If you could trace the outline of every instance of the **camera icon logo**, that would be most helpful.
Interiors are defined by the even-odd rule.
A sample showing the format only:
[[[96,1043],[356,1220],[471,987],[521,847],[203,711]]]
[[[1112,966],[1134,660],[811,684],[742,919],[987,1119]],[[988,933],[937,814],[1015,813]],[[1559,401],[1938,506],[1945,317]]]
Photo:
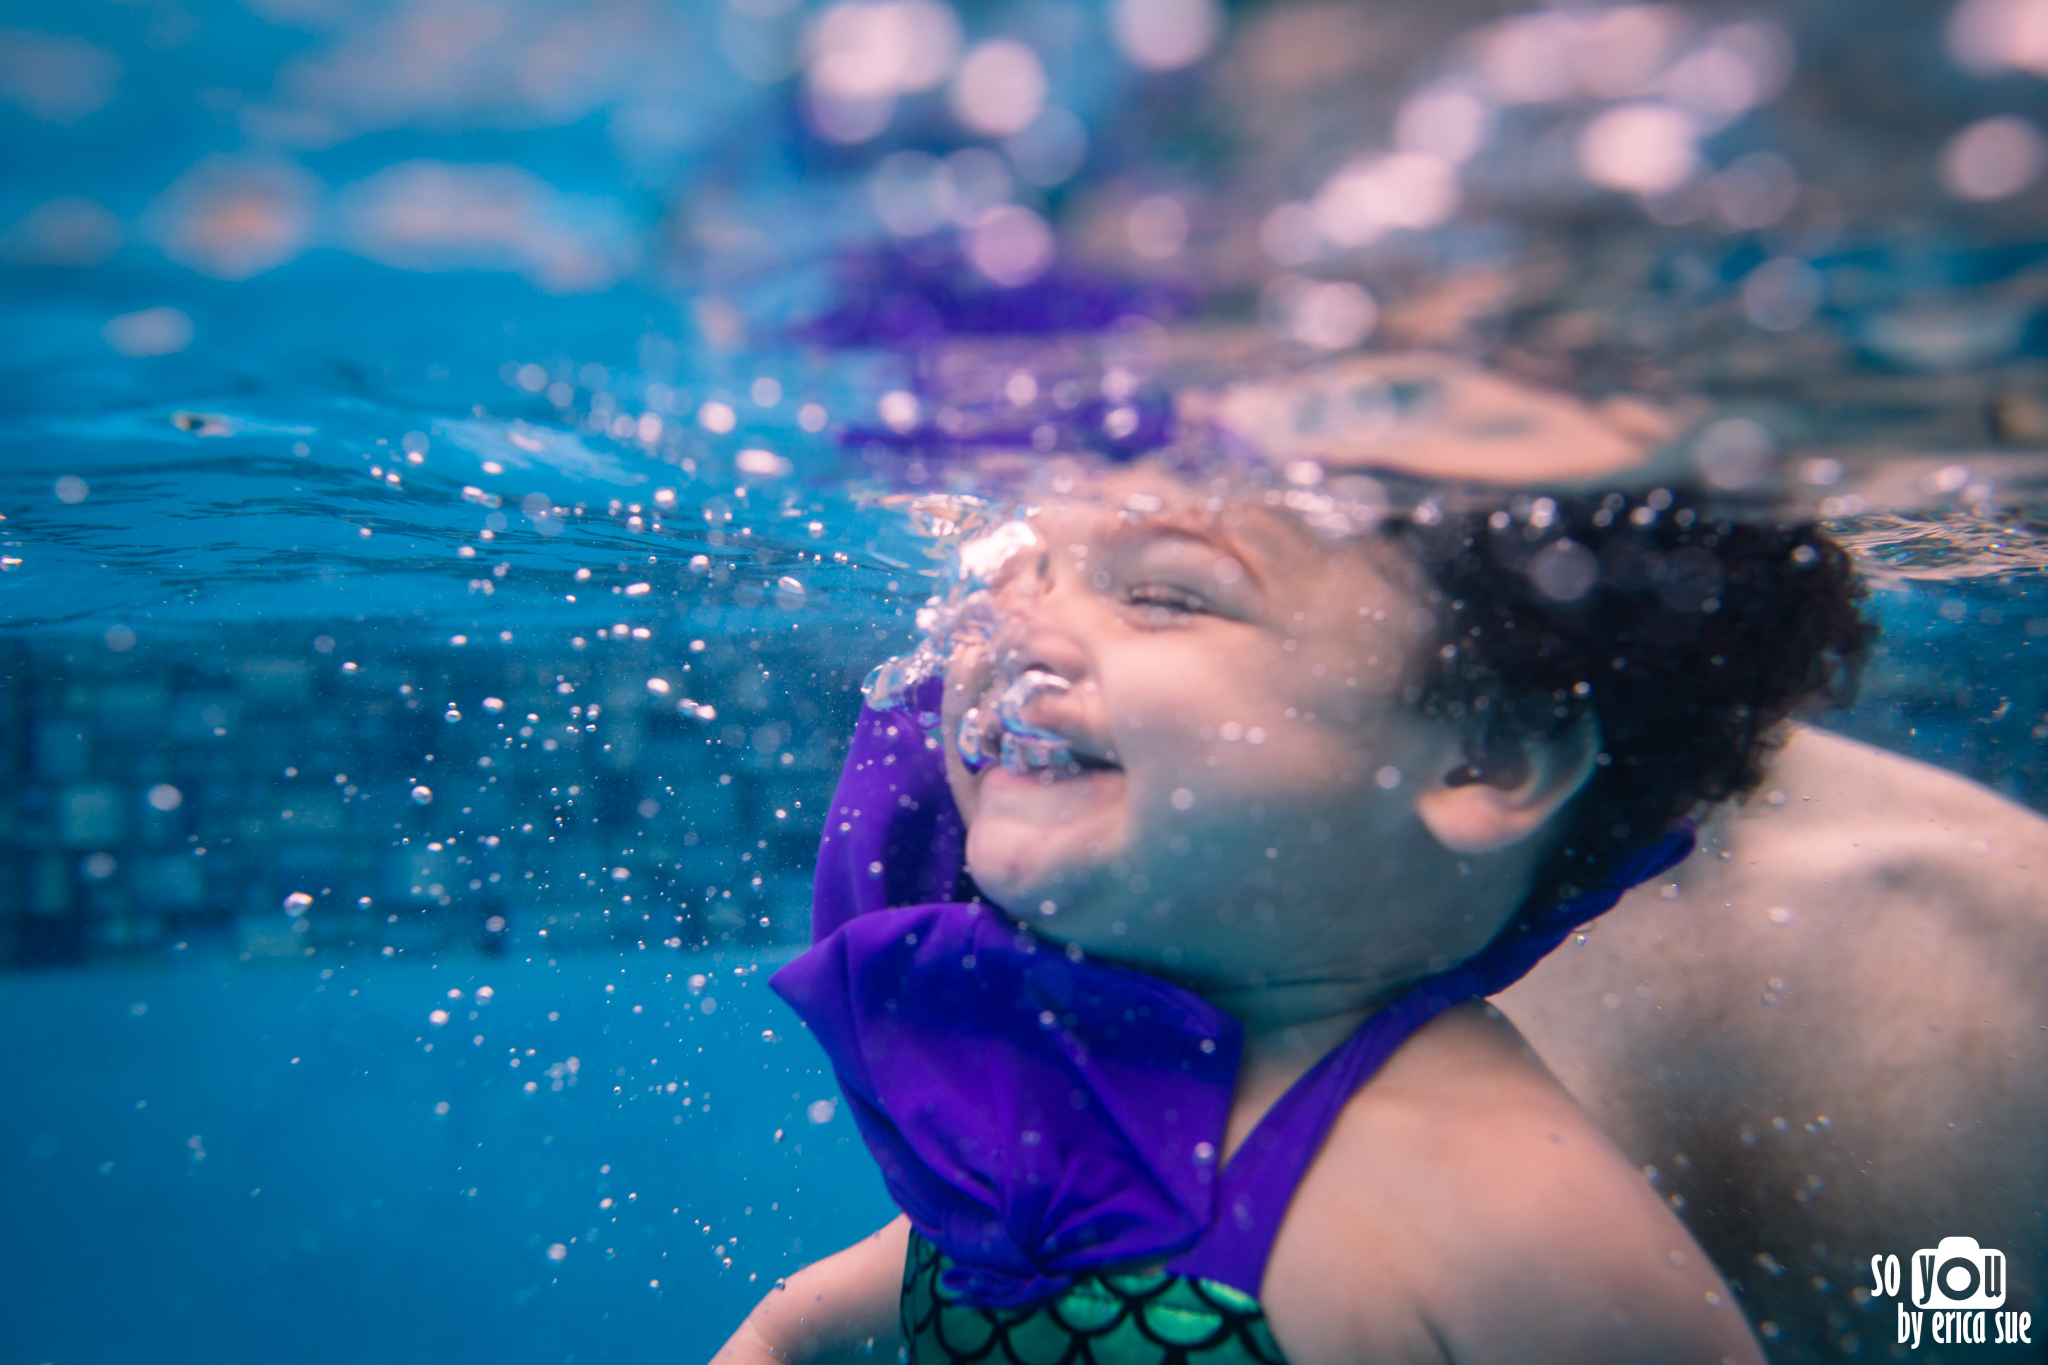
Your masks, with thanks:
[[[1995,1309],[2003,1305],[2006,1295],[2006,1264],[2003,1252],[1981,1247],[1974,1238],[1963,1236],[1943,1237],[1936,1248],[1917,1251],[1911,1259],[1911,1298],[1915,1308],[1944,1310]]]

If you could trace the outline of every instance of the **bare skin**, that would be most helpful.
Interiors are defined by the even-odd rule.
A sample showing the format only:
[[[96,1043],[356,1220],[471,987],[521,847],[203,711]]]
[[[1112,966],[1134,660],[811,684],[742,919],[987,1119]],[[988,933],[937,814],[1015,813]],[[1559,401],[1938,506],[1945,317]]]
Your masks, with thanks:
[[[1291,1365],[1344,1365],[1359,1361],[1752,1361],[1760,1359],[1740,1311],[1711,1263],[1658,1198],[1562,1089],[1498,1011],[1477,1003],[1452,1012],[1412,1039],[1350,1103],[1291,1204],[1261,1291],[1270,1323]]]
[[[713,1365],[829,1365],[874,1359],[893,1361],[901,1341],[897,1311],[909,1231],[908,1219],[899,1217],[866,1239],[797,1272],[768,1293],[715,1356]]]
[[[1561,949],[1497,1001],[1634,1163],[1658,1167],[1660,1190],[1684,1200],[1683,1218],[1742,1291],[1744,1305],[1788,1359],[1835,1357],[1848,1336],[1870,1351],[1896,1340],[1896,1299],[1868,1299],[1872,1253],[1908,1256],[1948,1235],[1969,1235],[2009,1257],[2008,1305],[2040,1317],[2048,1273],[2048,1039],[2048,822],[1972,782],[1822,731],[1796,730],[1755,798],[1718,814],[1703,830],[1702,851],[1657,886],[1639,888],[1598,923],[1585,946]],[[2038,1359],[2040,1327],[2031,1346],[1921,1344],[1916,1359]]]
[[[1032,704],[1029,720],[1060,735],[1088,764],[1061,773],[967,772],[949,750],[955,795],[969,822],[968,866],[984,892],[1046,936],[1175,979],[1237,1015],[1248,1035],[1225,1142],[1226,1158],[1288,1085],[1403,986],[1477,949],[1513,914],[1541,848],[1535,836],[1587,778],[1598,736],[1578,731],[1527,755],[1510,782],[1448,783],[1469,748],[1461,729],[1419,717],[1400,690],[1427,625],[1412,574],[1372,546],[1332,556],[1277,514],[1205,506],[1171,485],[1134,474],[1037,517],[1038,543],[1018,556],[997,589],[1003,624],[987,649],[961,653],[948,677],[948,724],[1030,669],[1054,673],[1069,686]],[[1260,1297],[1292,1365],[1345,1365],[1368,1360],[1754,1362],[1762,1357],[1728,1291],[1689,1234],[1495,1012],[1473,1004],[1421,1030],[1349,1103],[1284,1220]],[[903,1258],[901,1222],[772,1293],[725,1351],[732,1358],[833,1359],[867,1340],[889,1349]]]

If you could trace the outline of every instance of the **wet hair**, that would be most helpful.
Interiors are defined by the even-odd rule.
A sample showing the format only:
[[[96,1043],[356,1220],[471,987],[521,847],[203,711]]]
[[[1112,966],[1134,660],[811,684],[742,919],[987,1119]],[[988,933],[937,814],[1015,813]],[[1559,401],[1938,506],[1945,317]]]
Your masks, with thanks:
[[[1646,496],[1523,497],[1489,509],[1422,513],[1386,528],[1421,568],[1434,594],[1435,648],[1425,653],[1408,695],[1427,715],[1465,722],[1473,733],[1468,764],[1452,781],[1507,777],[1524,740],[1560,737],[1589,713],[1599,725],[1601,748],[1594,774],[1557,820],[1550,853],[1535,873],[1528,909],[1598,886],[1617,856],[1652,843],[1702,806],[1749,794],[1795,713],[1847,704],[1875,632],[1858,610],[1864,593],[1847,554],[1812,523],[1772,524],[1717,515],[1700,495],[1659,488]]]

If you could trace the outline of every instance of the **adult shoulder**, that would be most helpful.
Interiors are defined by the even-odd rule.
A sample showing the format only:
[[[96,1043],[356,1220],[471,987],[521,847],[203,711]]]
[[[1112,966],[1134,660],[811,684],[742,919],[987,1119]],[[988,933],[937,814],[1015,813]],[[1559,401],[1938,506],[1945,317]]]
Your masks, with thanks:
[[[2048,1121],[2048,994],[2048,821],[1968,780],[1821,730],[1795,731],[1757,796],[1709,822],[1699,852],[1669,880],[1634,892],[1577,946],[1566,945],[1498,1002],[1633,1162],[1656,1169],[1660,1188],[1739,1290],[1767,1337],[1832,1355],[1849,1336],[1872,1345],[1892,1304],[1858,1298],[1871,1252],[1909,1253],[1946,1235],[1972,1235],[2012,1257],[2014,1301],[2038,1302],[2048,1203],[2048,1155],[2035,1138]]]

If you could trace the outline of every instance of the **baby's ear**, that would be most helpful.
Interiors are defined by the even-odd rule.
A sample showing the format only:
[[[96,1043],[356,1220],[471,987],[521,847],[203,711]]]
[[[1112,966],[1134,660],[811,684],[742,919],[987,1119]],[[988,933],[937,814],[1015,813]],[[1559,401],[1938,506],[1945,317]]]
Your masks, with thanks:
[[[1599,726],[1588,711],[1567,732],[1547,738],[1496,740],[1488,746],[1484,768],[1467,763],[1434,777],[1416,799],[1416,812],[1433,836],[1448,850],[1466,855],[1504,850],[1536,833],[1584,786],[1593,773],[1600,744]]]

